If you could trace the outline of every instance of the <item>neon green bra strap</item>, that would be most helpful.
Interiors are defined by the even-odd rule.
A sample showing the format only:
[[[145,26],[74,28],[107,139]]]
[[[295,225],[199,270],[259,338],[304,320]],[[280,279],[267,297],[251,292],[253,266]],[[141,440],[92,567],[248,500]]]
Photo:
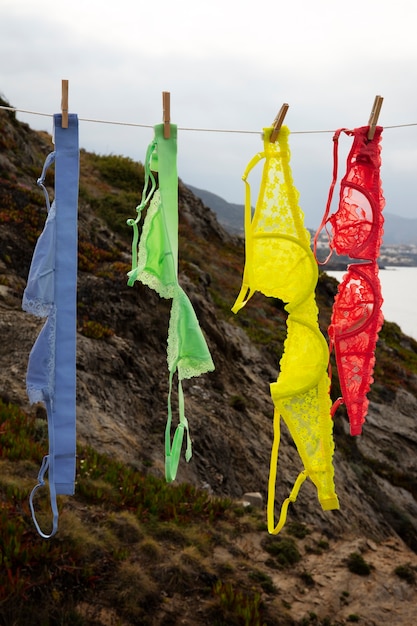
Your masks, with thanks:
[[[146,206],[156,187],[156,182],[151,169],[151,165],[152,155],[156,148],[156,139],[148,145],[145,158],[144,171],[144,187],[140,204],[136,207],[137,215],[136,219],[128,219],[126,224],[133,227],[132,252],[132,271],[129,276],[128,281],[128,286],[133,286],[136,280],[135,270],[137,270],[138,262],[138,242],[139,238],[138,223],[140,221],[142,211]],[[151,188],[148,194],[147,191],[149,180],[151,180]]]
[[[288,498],[282,504],[280,515],[277,525],[275,526],[274,516],[275,494],[276,477],[278,461],[278,453],[280,441],[280,422],[281,416],[276,408],[274,414],[274,437],[271,455],[270,470],[268,486],[267,521],[268,532],[276,536],[282,529],[286,521],[289,504],[296,501],[300,488],[308,475],[306,470],[302,471],[298,476]]]
[[[170,372],[169,381],[168,408],[168,414],[165,432],[165,475],[167,482],[171,482],[175,480],[178,468],[184,436],[184,431],[187,436],[187,443],[185,455],[186,462],[190,461],[192,454],[192,447],[188,421],[185,415],[185,409],[184,398],[181,380],[178,381],[178,400],[179,422],[176,429],[171,444],[171,431],[172,417],[171,398],[174,370]]]

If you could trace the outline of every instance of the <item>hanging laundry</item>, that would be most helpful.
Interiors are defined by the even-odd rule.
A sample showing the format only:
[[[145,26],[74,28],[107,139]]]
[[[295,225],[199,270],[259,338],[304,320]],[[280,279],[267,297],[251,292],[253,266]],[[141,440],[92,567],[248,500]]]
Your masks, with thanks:
[[[26,380],[28,396],[31,403],[42,402],[46,405],[48,424],[49,452],[44,458],[38,476],[38,482],[30,496],[30,507],[36,528],[42,537],[49,538],[56,533],[58,526],[58,511],[56,495],[73,495],[75,483],[76,441],[76,314],[77,268],[77,223],[79,168],[78,122],[77,115],[70,114],[68,128],[61,128],[61,114],[55,114],[54,122],[55,151],[47,156],[41,177],[37,181],[45,194],[47,213],[45,225],[36,245],[23,298],[22,307],[25,311],[47,319],[30,353]],[[37,490],[45,485],[45,473],[48,477],[51,507],[53,517],[51,533],[47,534],[41,530],[36,518],[34,503],[34,497]],[[51,207],[44,183],[47,169],[55,161],[55,197]]]
[[[178,282],[178,185],[177,162],[177,126],[170,124],[170,138],[164,139],[164,124],[154,126],[154,138],[148,147],[145,160],[145,179],[141,202],[137,208],[138,217],[127,221],[133,228],[132,259],[132,269],[128,274],[128,285],[132,286],[138,280],[156,291],[160,297],[172,299],[167,345],[167,358],[169,374],[168,413],[165,435],[165,473],[167,481],[172,481],[176,478],[184,435],[187,439],[185,456],[187,463],[193,454],[188,422],[185,415],[184,397],[181,381],[214,370],[214,365],[205,339],[190,301]],[[172,409],[172,386],[175,373],[178,378],[178,403],[179,421],[171,443]],[[138,226],[142,212],[150,201],[138,246],[139,234]],[[157,190],[153,171],[158,172],[158,186]]]
[[[367,414],[369,403],[367,396],[372,383],[375,360],[375,350],[379,332],[383,323],[382,298],[377,261],[382,241],[384,220],[382,213],[385,203],[380,180],[382,127],[377,126],[372,140],[368,139],[369,125],[354,130],[340,129],[334,135],[334,158],[333,177],[323,220],[314,238],[314,251],[317,259],[317,243],[320,232],[325,228],[329,238],[330,252],[323,264],[327,262],[333,251],[358,261],[347,266],[347,271],[338,287],[338,292],[335,298],[329,330],[330,350],[334,348],[342,395],[333,406],[333,414],[342,402],[346,405],[350,426],[350,435],[360,435]],[[347,160],[347,170],[341,182],[338,207],[335,213],[329,215],[338,169],[338,141],[342,132],[354,138]],[[326,230],[329,224],[332,231]]]
[[[271,456],[267,512],[269,533],[277,534],[285,523],[289,502],[295,502],[301,485],[308,476],[317,488],[319,502],[324,510],[339,509],[334,483],[332,421],[330,412],[331,404],[329,393],[330,382],[327,371],[329,353],[327,343],[319,328],[315,291],[318,275],[317,265],[310,247],[310,236],[304,225],[304,217],[298,203],[299,194],[293,183],[290,166],[289,131],[284,125],[279,132],[277,142],[270,142],[272,128],[264,128],[264,150],[250,161],[243,176],[245,184],[245,242],[246,256],[241,290],[232,309],[236,313],[246,304],[255,291],[286,301],[285,309],[288,313],[286,338],[277,382],[271,384],[271,393],[274,405],[274,437]],[[274,523],[275,493],[281,416],[285,422],[296,445],[304,467],[297,479],[289,497],[283,504],[278,524]],[[247,175],[261,160],[265,160],[255,212],[252,219],[251,193]]]

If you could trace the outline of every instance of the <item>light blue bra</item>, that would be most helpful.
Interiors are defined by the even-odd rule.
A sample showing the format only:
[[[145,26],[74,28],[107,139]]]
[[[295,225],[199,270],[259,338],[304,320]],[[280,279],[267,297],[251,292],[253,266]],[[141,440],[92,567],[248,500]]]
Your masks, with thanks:
[[[34,252],[21,308],[33,315],[47,319],[30,353],[26,381],[27,391],[30,403],[43,402],[46,408],[48,423],[49,453],[44,457],[38,476],[38,483],[30,493],[30,507],[37,531],[44,538],[52,537],[58,529],[58,518],[57,495],[73,495],[75,487],[76,441],[76,305],[77,283],[77,224],[79,168],[78,121],[76,114],[69,114],[68,129],[61,128],[61,114],[55,114],[54,122],[55,151],[47,156],[41,176],[37,182],[44,191],[48,213],[44,228],[37,242]],[[44,486],[46,471],[48,475],[51,507],[53,517],[51,533],[47,534],[42,531],[37,521],[34,506],[34,495],[39,488]],[[47,169],[55,162],[55,198],[51,207],[44,183]]]

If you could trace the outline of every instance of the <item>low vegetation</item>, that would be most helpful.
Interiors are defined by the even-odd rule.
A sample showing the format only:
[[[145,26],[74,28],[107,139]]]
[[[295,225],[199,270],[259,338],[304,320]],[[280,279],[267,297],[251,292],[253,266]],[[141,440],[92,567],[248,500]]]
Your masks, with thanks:
[[[58,534],[52,540],[43,540],[37,535],[30,516],[28,496],[44,452],[46,431],[43,421],[30,416],[17,407],[0,400],[0,624],[25,626],[80,625],[96,626],[104,614],[116,624],[153,624],[155,615],[163,611],[179,597],[185,602],[189,594],[197,594],[203,607],[200,622],[228,626],[263,626],[267,624],[287,624],[284,609],[282,619],[269,619],[261,596],[277,592],[269,575],[251,567],[238,577],[234,568],[218,567],[214,569],[210,556],[217,545],[227,547],[233,536],[256,529],[260,522],[260,513],[252,509],[242,515],[242,509],[227,499],[216,498],[188,484],[169,484],[151,475],[147,476],[88,447],[78,448],[76,495],[72,498],[59,497],[61,514]],[[288,542],[274,542],[281,547],[270,551],[284,567],[300,559],[292,539],[288,537]],[[49,521],[48,497],[45,491],[36,502],[41,525],[47,529]]]

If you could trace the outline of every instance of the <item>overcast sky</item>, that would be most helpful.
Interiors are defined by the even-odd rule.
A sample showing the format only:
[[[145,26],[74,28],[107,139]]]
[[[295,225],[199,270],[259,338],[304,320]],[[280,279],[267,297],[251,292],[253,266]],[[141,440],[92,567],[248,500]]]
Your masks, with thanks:
[[[252,133],[214,133],[179,130],[178,149],[179,174],[184,182],[213,192],[232,202],[243,203],[244,190],[241,176],[250,158],[262,149],[261,128],[270,125],[284,101],[290,105],[285,122],[289,127],[293,174],[308,227],[317,228],[323,212],[331,178],[332,158],[332,133],[298,135],[298,131],[333,130],[341,126],[353,128],[367,124],[375,95],[385,97],[379,121],[384,126],[417,123],[417,3],[413,0],[349,0],[293,0],[289,2],[234,0],[159,0],[155,2],[79,0],[0,0],[0,93],[16,108],[52,113],[60,111],[61,78],[69,79],[69,109],[80,117],[152,125],[162,122],[162,91],[171,91],[171,121],[180,127],[256,131]],[[417,217],[417,126],[384,130],[382,179],[388,212],[405,217]],[[80,122],[80,146],[101,154],[121,154],[142,161],[153,130]],[[51,131],[51,118],[22,114],[17,117],[36,129]],[[340,175],[344,174],[345,152],[351,143],[347,137],[341,145]]]

